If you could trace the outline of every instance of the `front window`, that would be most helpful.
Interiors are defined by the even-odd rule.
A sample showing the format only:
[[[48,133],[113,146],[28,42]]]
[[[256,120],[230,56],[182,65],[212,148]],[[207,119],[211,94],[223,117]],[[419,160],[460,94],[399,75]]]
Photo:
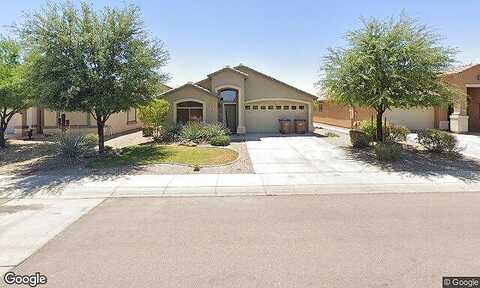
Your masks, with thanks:
[[[196,102],[192,101],[185,101],[187,102],[182,102],[177,104],[176,106],[177,112],[177,123],[184,124],[190,121],[201,122],[203,121],[203,104],[201,103]]]
[[[237,90],[231,89],[226,89],[219,92],[219,96],[222,102],[225,103],[235,103],[237,102],[238,94]]]

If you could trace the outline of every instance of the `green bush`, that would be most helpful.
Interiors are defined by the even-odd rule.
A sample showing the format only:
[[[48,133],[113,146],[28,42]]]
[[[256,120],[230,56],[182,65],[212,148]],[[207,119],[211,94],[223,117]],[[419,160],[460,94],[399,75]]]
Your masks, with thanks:
[[[361,121],[359,127],[360,130],[365,133],[369,140],[369,142],[374,142],[376,139],[376,123],[375,121],[365,120],[363,121]]]
[[[407,136],[409,132],[410,132],[408,128],[401,126],[391,125],[387,125],[387,126],[384,132],[385,134],[385,141],[388,142],[404,142],[407,140]]]
[[[142,130],[142,136],[145,137],[149,137],[153,136],[153,128],[151,127],[143,127]]]
[[[454,154],[458,152],[457,139],[452,135],[448,133],[441,131],[433,129],[425,129],[418,132],[418,143],[424,147],[427,150],[434,153],[439,153]]]
[[[409,132],[408,128],[391,124],[387,124],[383,123],[384,135],[384,140],[387,142],[402,142],[406,141],[407,136]],[[369,120],[363,120],[359,126],[361,131],[363,131],[368,137],[370,142],[376,142],[376,122]]]
[[[216,136],[210,139],[209,143],[214,146],[227,146],[229,145],[231,140],[229,135],[218,135],[220,136]]]
[[[214,138],[220,136],[224,136],[229,135],[229,132],[222,123],[213,123],[211,124],[205,124],[203,125],[204,133],[204,139],[205,141],[209,141]]]
[[[349,134],[350,136],[350,140],[354,148],[361,148],[368,147],[370,142],[370,139],[366,133],[362,131],[356,130],[350,130]]]
[[[181,129],[179,136],[180,136],[180,140],[189,142],[190,141],[195,143],[199,143],[204,142],[205,133],[204,132],[203,126],[201,123],[197,122],[188,122],[188,123],[184,125]]]
[[[402,150],[402,145],[394,142],[379,142],[375,144],[374,149],[376,158],[381,161],[394,161],[400,158]]]
[[[154,141],[159,142],[166,143],[177,142],[180,138],[180,133],[183,126],[181,125],[174,125],[172,126],[168,126],[162,127],[161,131],[158,138],[154,138]]]
[[[56,136],[54,140],[54,146],[57,154],[59,158],[69,163],[78,162],[81,157],[85,156],[88,152],[92,152],[98,143],[98,139],[96,135],[92,134],[84,135],[70,132],[66,132]]]
[[[229,132],[222,124],[217,123],[207,124],[196,122],[189,122],[184,125],[181,129],[179,133],[179,140],[188,142],[201,143],[208,143],[212,139],[219,136],[228,136]]]

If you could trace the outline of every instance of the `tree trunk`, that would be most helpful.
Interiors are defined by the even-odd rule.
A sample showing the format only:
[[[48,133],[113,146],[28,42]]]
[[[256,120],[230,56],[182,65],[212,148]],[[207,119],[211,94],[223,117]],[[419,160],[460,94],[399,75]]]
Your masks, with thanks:
[[[377,110],[376,119],[376,134],[377,142],[383,142],[384,138],[384,134],[382,122],[384,110]]]
[[[105,143],[104,132],[104,128],[105,124],[103,121],[99,120],[97,120],[98,141],[99,150],[99,154],[104,155],[105,153],[105,146],[104,141]]]
[[[0,131],[0,148],[6,148],[5,131],[7,129],[4,129],[3,124],[1,124]]]

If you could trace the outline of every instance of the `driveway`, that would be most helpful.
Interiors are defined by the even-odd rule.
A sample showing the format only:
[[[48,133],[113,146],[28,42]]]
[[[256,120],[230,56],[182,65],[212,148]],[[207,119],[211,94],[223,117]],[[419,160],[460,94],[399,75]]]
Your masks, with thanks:
[[[371,165],[349,159],[344,151],[337,147],[329,143],[321,137],[308,135],[304,136],[290,135],[292,136],[256,134],[247,134],[247,146],[250,157],[255,173],[306,173],[329,172],[347,172],[378,171],[379,169]]]
[[[462,150],[461,153],[469,157],[480,158],[480,135],[478,134],[467,134],[469,135],[461,134],[456,134],[457,139]]]
[[[478,212],[480,208],[480,194],[457,193],[441,194],[414,194],[264,197],[170,198],[132,198],[107,200],[77,221],[13,270],[19,274],[29,274],[38,271],[48,277],[48,284],[39,287],[282,287],[441,287],[441,276],[478,275],[480,227]]]

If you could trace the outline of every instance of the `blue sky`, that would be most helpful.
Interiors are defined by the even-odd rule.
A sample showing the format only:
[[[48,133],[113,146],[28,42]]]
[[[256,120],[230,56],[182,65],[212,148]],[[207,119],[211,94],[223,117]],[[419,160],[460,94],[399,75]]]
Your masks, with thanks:
[[[175,86],[191,81],[202,80],[207,74],[227,65],[233,66],[242,63],[307,91],[314,92],[313,84],[318,78],[319,67],[328,47],[344,45],[343,37],[348,30],[358,28],[361,24],[360,17],[380,17],[385,18],[397,15],[402,11],[429,26],[445,38],[444,44],[459,49],[458,60],[463,63],[480,62],[480,44],[478,14],[480,10],[480,1],[433,1],[427,0],[405,1],[309,1],[305,0],[285,1],[224,0],[186,1],[152,1],[148,0],[128,1],[113,1],[97,0],[92,2],[98,8],[108,5],[116,7],[129,3],[137,4],[142,10],[146,26],[153,36],[164,41],[171,55],[171,60],[166,70],[171,73],[172,79],[169,84]],[[37,9],[45,4],[44,0],[25,0],[21,1],[3,1],[0,13],[1,33],[7,32],[3,26],[21,21],[22,11]]]

